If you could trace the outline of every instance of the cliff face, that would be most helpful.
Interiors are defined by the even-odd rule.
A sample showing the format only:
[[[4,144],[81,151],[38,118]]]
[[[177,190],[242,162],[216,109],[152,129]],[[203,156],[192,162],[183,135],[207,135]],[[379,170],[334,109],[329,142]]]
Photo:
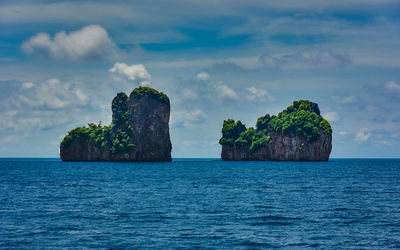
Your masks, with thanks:
[[[129,123],[133,129],[133,143],[135,147],[134,153],[130,155],[130,160],[149,161],[164,161],[166,160],[171,161],[171,152],[172,146],[170,141],[169,128],[170,107],[169,103],[160,103],[160,101],[149,96],[145,96],[141,98],[131,95],[131,96],[128,102],[128,111],[130,115],[130,119]]]
[[[252,128],[247,129],[240,121],[236,122],[230,119],[225,122],[222,130],[223,136],[220,141],[222,148],[221,156],[222,160],[228,160],[237,161],[244,160],[267,161],[327,161],[331,152],[332,146],[332,130],[329,123],[320,115],[318,104],[303,100],[298,102],[296,101],[277,116],[272,116],[267,115],[258,119],[256,129]]]
[[[167,96],[153,89],[145,87],[134,89],[128,98],[125,93],[119,93],[114,99],[112,103],[113,121],[110,126],[105,126],[90,124],[88,128],[84,127],[74,129],[66,136],[60,146],[60,156],[63,161],[171,161],[171,152],[172,146],[170,141],[169,130],[170,102]]]
[[[239,161],[243,160],[266,161],[328,161],[332,146],[332,134],[321,131],[321,136],[317,141],[310,143],[304,138],[294,135],[283,135],[275,132],[271,134],[271,143],[267,143],[252,153],[249,149],[250,145],[246,145],[237,147],[233,145],[223,145],[221,156],[222,160],[226,160]]]

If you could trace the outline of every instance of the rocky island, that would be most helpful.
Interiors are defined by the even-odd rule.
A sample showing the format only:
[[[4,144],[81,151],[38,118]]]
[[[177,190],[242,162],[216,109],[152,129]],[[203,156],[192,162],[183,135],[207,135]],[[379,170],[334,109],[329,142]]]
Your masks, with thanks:
[[[288,107],[276,116],[268,114],[262,117],[258,118],[255,129],[251,127],[247,129],[242,122],[230,119],[223,121],[222,136],[219,142],[222,146],[221,159],[234,161],[247,160],[270,161],[328,161],[332,146],[332,129],[328,121],[321,116],[318,104],[306,100],[294,101],[292,105]]]
[[[64,161],[171,161],[171,151],[172,147],[170,139],[169,130],[170,105],[169,98],[163,93],[148,87],[140,87],[133,90],[128,97],[125,93],[121,92],[112,100],[112,123],[108,126],[101,126],[101,124],[89,124],[88,127],[79,127],[72,130],[65,136],[60,145],[60,158]]]

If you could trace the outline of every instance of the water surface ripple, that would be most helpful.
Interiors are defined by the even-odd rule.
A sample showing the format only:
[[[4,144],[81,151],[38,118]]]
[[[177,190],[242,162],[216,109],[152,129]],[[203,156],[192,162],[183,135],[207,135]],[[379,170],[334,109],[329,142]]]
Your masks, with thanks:
[[[0,248],[74,248],[79,247],[102,248],[264,248],[366,248],[379,249],[400,247],[400,160],[356,159],[334,159],[327,162],[224,162],[217,160],[176,160],[170,163],[139,163],[75,162],[65,163],[55,159],[0,159]]]

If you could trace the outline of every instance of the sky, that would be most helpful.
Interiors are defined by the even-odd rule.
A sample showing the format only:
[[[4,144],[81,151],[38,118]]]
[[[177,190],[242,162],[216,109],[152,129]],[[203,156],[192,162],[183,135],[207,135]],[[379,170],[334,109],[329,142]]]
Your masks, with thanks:
[[[138,86],[149,86],[167,94],[171,102],[170,131],[173,157],[220,157],[221,147],[218,143],[224,118],[244,121],[247,127],[254,126],[257,118],[266,114],[276,114],[296,100],[305,99],[318,103],[322,114],[330,123],[333,129],[332,158],[400,157],[400,2],[396,0],[330,1],[310,0],[266,1],[246,0],[196,1],[192,0],[104,1],[56,1],[44,0],[30,1],[0,0],[0,157],[59,157],[59,142],[69,130],[92,122],[107,125],[111,122],[111,100],[119,91],[129,93]]]

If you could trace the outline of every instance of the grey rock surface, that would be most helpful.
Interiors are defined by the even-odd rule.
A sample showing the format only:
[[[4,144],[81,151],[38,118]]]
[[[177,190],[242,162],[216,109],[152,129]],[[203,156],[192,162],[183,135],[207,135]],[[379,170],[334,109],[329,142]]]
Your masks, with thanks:
[[[321,137],[316,141],[311,143],[307,142],[305,138],[294,135],[284,135],[277,133],[271,133],[271,143],[267,143],[255,152],[250,152],[249,146],[236,147],[232,145],[223,145],[221,156],[222,160],[240,161],[241,160],[268,161],[328,161],[332,148],[332,134],[324,131],[320,129]]]

